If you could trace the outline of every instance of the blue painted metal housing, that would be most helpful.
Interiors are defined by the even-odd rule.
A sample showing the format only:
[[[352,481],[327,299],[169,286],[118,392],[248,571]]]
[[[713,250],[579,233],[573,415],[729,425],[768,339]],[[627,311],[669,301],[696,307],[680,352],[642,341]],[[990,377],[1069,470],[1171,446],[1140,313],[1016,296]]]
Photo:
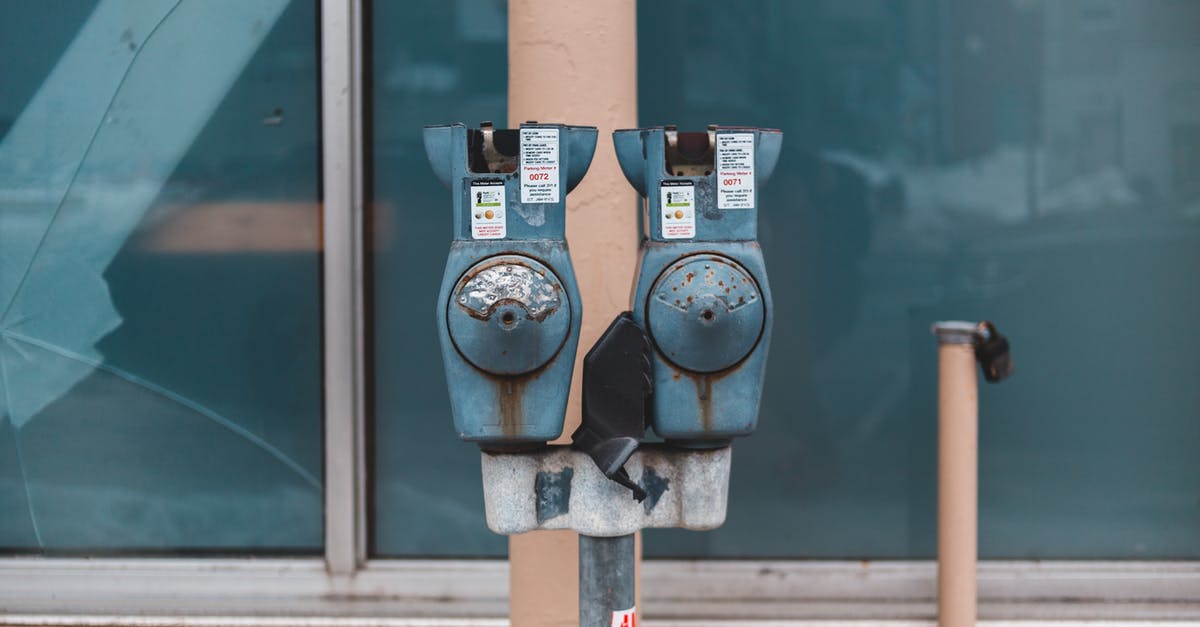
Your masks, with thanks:
[[[587,172],[597,141],[596,127],[528,123],[511,130],[494,129],[487,123],[474,130],[459,124],[427,126],[424,132],[425,149],[436,175],[452,190],[454,234],[437,304],[437,327],[455,427],[459,437],[488,449],[505,450],[544,443],[561,435],[578,341],[582,308],[565,238],[565,198]]]
[[[733,437],[749,435],[756,427],[773,319],[771,295],[757,233],[758,190],[771,175],[780,152],[782,134],[779,130],[715,126],[698,133],[679,133],[669,126],[615,131],[614,145],[625,176],[647,201],[639,264],[632,302],[634,319],[648,330],[655,348],[653,429],[673,444],[695,447],[723,446]]]

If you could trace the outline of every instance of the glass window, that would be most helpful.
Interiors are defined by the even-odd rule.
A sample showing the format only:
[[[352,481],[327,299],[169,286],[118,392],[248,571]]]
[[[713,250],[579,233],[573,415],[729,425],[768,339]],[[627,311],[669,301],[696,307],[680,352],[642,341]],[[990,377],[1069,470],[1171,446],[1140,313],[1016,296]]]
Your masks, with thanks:
[[[0,151],[0,512],[0,547],[7,551],[98,554],[128,552],[319,552],[322,542],[319,175],[316,5],[307,0],[186,0],[136,2],[108,0],[96,3],[56,1],[5,4],[0,29]]]
[[[778,312],[759,435],[736,444],[728,522],[714,533],[648,532],[645,547],[651,556],[932,557],[935,547],[936,345],[928,330],[932,320],[993,318],[1013,342],[1017,371],[1011,381],[981,390],[980,551],[987,558],[1200,558],[1200,387],[1194,382],[1200,303],[1196,272],[1200,259],[1200,4],[1167,0],[1132,2],[765,0],[731,10],[728,3],[709,0],[669,0],[639,3],[640,122],[700,129],[711,122],[782,127],[785,147],[772,181],[763,187],[761,234]]]
[[[442,361],[437,342],[434,307],[451,238],[451,195],[433,174],[425,155],[421,128],[428,124],[492,120],[506,127],[507,47],[506,3],[494,0],[418,1],[410,2],[375,2],[370,5],[371,46],[369,155],[374,161],[366,192],[370,200],[371,300],[373,367],[373,484],[372,553],[381,556],[504,556],[508,542],[488,530],[484,519],[478,448],[459,441],[453,429]]]

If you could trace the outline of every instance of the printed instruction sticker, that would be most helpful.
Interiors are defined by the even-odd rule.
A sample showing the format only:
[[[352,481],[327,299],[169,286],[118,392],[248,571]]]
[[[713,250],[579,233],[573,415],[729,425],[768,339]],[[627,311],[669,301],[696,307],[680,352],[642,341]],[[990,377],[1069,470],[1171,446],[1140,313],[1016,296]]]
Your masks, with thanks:
[[[636,607],[632,607],[626,610],[614,611],[612,615],[611,627],[636,627]]]
[[[473,239],[501,239],[506,237],[506,213],[505,186],[503,181],[479,181],[472,184],[470,188],[471,200],[471,233]]]
[[[694,184],[690,181],[664,181],[660,187],[661,236],[665,239],[681,239],[692,238],[696,237],[695,203]]]
[[[717,133],[716,138],[716,160],[718,191],[718,209],[754,209],[754,133]]]
[[[520,135],[521,203],[556,203],[560,201],[559,177],[559,128],[521,128]]]

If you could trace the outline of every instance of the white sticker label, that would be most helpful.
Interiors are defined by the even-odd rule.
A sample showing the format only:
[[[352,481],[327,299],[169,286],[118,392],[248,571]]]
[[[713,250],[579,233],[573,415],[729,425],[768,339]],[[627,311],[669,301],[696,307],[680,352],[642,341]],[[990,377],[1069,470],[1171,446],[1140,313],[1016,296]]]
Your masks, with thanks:
[[[559,130],[554,128],[521,128],[520,133],[521,203],[556,203],[560,201],[559,178]]]
[[[717,133],[716,138],[716,160],[718,191],[718,209],[754,209],[754,133]]]
[[[611,627],[636,627],[636,607],[632,607],[626,610],[614,611],[612,615]]]
[[[661,237],[665,239],[684,239],[696,237],[695,204],[694,185],[689,181],[665,181],[660,188],[660,199]]]
[[[471,233],[473,239],[501,239],[506,237],[506,211],[505,186],[502,181],[481,181],[471,185],[470,189],[471,219]]]

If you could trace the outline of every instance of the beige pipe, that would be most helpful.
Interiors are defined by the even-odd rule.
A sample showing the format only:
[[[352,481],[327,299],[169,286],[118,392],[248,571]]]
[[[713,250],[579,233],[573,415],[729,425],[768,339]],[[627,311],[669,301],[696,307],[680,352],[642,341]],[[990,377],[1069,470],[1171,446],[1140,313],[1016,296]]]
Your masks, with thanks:
[[[950,328],[934,326],[939,337],[938,414],[938,530],[937,541],[938,563],[938,614],[940,627],[973,627],[976,620],[976,610],[978,415],[978,387],[974,349],[973,337],[962,329],[969,326]]]
[[[636,69],[636,3],[632,0],[594,0],[588,1],[512,0],[508,1],[509,127],[531,120],[598,126],[599,134],[594,160],[580,186],[567,198],[567,237],[583,306],[583,322],[562,443],[567,443],[580,418],[581,359],[615,316],[628,308],[629,291],[636,263],[638,196],[621,174],[612,145],[612,130],[637,126]],[[515,536],[510,539],[510,623],[520,627],[576,626],[578,622],[578,538],[571,531],[548,531]]]

